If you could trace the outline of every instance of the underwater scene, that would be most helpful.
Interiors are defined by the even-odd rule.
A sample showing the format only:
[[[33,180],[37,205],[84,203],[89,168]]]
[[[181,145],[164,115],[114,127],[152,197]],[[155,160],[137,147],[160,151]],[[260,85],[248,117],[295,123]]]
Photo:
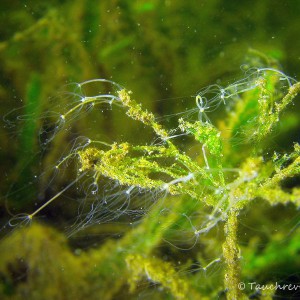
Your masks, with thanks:
[[[189,1],[169,0],[97,0],[33,1],[1,0],[0,7],[0,161],[0,299],[61,300],[99,299],[103,300],[140,299],[224,299],[233,300],[256,299],[300,299],[300,1],[246,0],[242,1],[208,0]]]

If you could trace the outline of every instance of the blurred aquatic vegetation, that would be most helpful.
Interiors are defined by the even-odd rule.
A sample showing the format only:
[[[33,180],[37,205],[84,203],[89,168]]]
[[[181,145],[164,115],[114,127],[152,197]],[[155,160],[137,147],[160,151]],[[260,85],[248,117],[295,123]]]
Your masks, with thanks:
[[[5,222],[7,210],[17,217],[10,221],[12,226],[21,221],[34,222],[31,227],[18,230],[1,242],[1,296],[5,299],[23,299],[25,295],[31,299],[136,298],[172,299],[176,298],[197,299],[232,298],[243,299],[236,285],[238,279],[270,284],[277,281],[292,280],[286,275],[295,272],[295,281],[299,280],[296,259],[299,249],[298,214],[293,224],[283,228],[282,220],[293,215],[299,206],[298,145],[292,142],[299,142],[299,117],[297,100],[294,109],[286,110],[298,91],[298,85],[283,73],[267,71],[257,83],[250,75],[252,68],[279,70],[278,60],[282,61],[287,74],[299,74],[299,40],[295,38],[299,30],[299,3],[293,0],[282,4],[269,1],[193,1],[78,1],[35,2],[2,1],[0,22],[1,110],[4,122],[0,129],[1,141],[1,196],[1,213]],[[135,119],[142,118],[150,129],[135,125],[122,117],[124,109],[105,109],[103,118],[90,106],[81,106],[64,126],[57,120],[85,97],[112,93],[110,83],[99,86],[91,84],[83,91],[79,83],[91,78],[106,78],[124,85],[147,110],[129,100],[133,96],[125,90],[115,97],[128,99],[127,114]],[[90,186],[91,177],[80,186],[73,179],[78,178],[76,162],[77,157],[87,174],[105,172],[107,177],[133,186],[142,179],[141,188],[157,189],[167,183],[162,194],[151,190],[150,197],[131,187],[121,190],[105,181]],[[58,194],[61,198],[43,211],[49,222],[60,230],[68,225],[68,234],[76,232],[68,241],[50,227],[37,225],[39,214],[17,216],[17,212],[32,211]],[[261,230],[247,238],[240,227],[242,214],[250,215],[248,211],[254,211],[247,222],[262,222]],[[204,102],[217,92],[224,96],[231,95],[235,99],[222,110],[220,101],[210,103]],[[105,200],[116,203],[108,211],[103,204],[96,207],[95,196],[101,197],[106,188],[114,193]],[[244,291],[248,296],[271,300],[266,291],[252,291],[249,287]],[[192,172],[188,173],[183,164],[202,177],[205,190],[195,184]],[[230,201],[219,202],[220,193],[213,194],[219,184]],[[129,197],[134,197],[133,206],[124,214]],[[243,63],[244,76],[238,83],[239,68]],[[74,185],[63,195],[59,194],[70,182]],[[153,119],[150,111],[169,118]],[[184,146],[186,152],[176,161],[173,153],[181,153]],[[273,228],[275,223],[278,231],[264,234],[266,228]],[[78,214],[73,227],[66,221]],[[83,190],[86,195],[84,205],[78,195]],[[183,134],[183,144],[176,144],[177,136]],[[288,205],[294,211],[280,215]],[[262,198],[268,203],[262,215]],[[106,159],[107,165],[101,166],[99,157]],[[61,165],[63,169],[53,171],[52,166]],[[158,135],[154,143],[151,127]],[[174,138],[176,149],[169,150]],[[206,170],[209,166],[213,171],[208,177]],[[210,89],[195,90],[210,84]],[[228,277],[223,285],[224,269]],[[82,136],[93,136],[92,142]],[[136,171],[127,170],[131,164]],[[227,87],[223,94],[219,87]],[[199,115],[197,122],[191,115]],[[166,143],[157,144],[164,137]],[[104,139],[104,144],[93,143]],[[159,127],[161,121],[166,131]],[[168,129],[177,127],[177,132]],[[284,239],[286,232],[291,235]]]
[[[131,292],[134,292],[134,280],[138,281],[138,269],[130,265],[135,255],[143,255],[147,264],[147,258],[151,253],[161,242],[162,237],[176,221],[179,217],[177,210],[188,204],[185,200],[177,203],[169,203],[172,207],[172,213],[161,217],[161,207],[157,206],[149,215],[140,226],[132,230],[121,239],[115,241],[111,240],[103,244],[101,248],[84,251],[77,249],[71,251],[67,245],[66,238],[52,229],[36,224],[18,231],[1,243],[3,254],[0,267],[0,272],[2,280],[2,287],[1,296],[20,300],[26,294],[32,299],[73,299],[83,299],[87,297],[94,299],[113,299],[119,294],[120,298],[130,292],[126,285],[127,281],[131,280]],[[172,283],[170,287],[171,295],[166,294],[162,291],[157,291],[157,295],[164,298],[173,295],[176,298],[184,298],[186,290],[181,290],[182,286],[189,287],[188,280],[179,274],[170,263],[161,262],[162,268],[155,271],[155,264],[160,262],[153,259],[153,275],[157,285],[167,275],[165,279]],[[198,298],[199,294],[194,287],[190,295]],[[145,232],[152,233],[149,237],[145,239]],[[168,290],[168,283],[166,282],[164,287]],[[153,280],[148,277],[149,282]],[[126,267],[126,262],[130,267]],[[141,279],[143,274],[139,274]],[[159,276],[156,281],[155,276]]]

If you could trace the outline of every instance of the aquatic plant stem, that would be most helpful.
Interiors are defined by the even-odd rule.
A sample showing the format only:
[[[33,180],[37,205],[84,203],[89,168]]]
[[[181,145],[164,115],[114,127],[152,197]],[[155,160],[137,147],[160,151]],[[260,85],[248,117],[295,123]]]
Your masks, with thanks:
[[[225,241],[223,245],[223,254],[225,262],[225,271],[224,282],[225,288],[227,292],[227,300],[239,300],[244,298],[241,292],[238,287],[240,281],[240,277],[241,269],[240,271],[239,253],[239,249],[237,243],[237,237],[238,215],[238,210],[232,208],[229,212],[228,218],[225,224],[224,229],[226,237]]]

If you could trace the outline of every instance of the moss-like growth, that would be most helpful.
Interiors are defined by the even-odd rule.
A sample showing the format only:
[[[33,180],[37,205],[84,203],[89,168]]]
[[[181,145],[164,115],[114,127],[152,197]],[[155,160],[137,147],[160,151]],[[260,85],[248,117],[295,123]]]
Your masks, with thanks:
[[[87,176],[93,180],[93,185],[97,186],[102,179],[107,180],[123,188],[110,201],[128,201],[125,208],[130,207],[131,193],[155,193],[156,197],[178,196],[164,201],[163,210],[157,202],[142,224],[123,238],[120,242],[103,246],[100,250],[89,253],[91,260],[98,264],[92,278],[101,278],[112,285],[112,292],[99,293],[106,299],[111,299],[124,283],[128,283],[132,293],[136,291],[137,283],[143,277],[159,285],[178,299],[194,299],[202,293],[201,289],[195,287],[189,280],[178,275],[171,264],[148,256],[162,240],[165,234],[185,217],[192,228],[196,245],[199,238],[213,230],[219,222],[224,222],[225,241],[220,249],[223,253],[222,260],[225,265],[223,290],[228,299],[246,299],[246,294],[240,289],[241,275],[240,254],[238,231],[239,212],[256,199],[263,198],[272,205],[280,203],[285,204],[290,202],[299,207],[299,187],[283,188],[283,182],[300,174],[299,161],[299,145],[295,144],[292,153],[281,155],[274,153],[273,158],[265,158],[266,141],[280,120],[281,113],[300,91],[300,84],[276,69],[265,68],[254,70],[243,79],[225,88],[218,88],[213,98],[209,92],[206,98],[205,91],[196,96],[196,103],[199,110],[199,120],[186,120],[181,117],[178,121],[178,127],[174,130],[165,129],[156,119],[154,115],[131,98],[131,93],[111,82],[118,90],[116,95],[100,95],[83,98],[81,102],[72,107],[61,115],[62,122],[69,122],[76,111],[83,109],[86,105],[115,104],[124,107],[129,117],[152,129],[157,142],[150,145],[137,145],[126,142],[114,143],[110,145],[101,141],[88,140],[84,146],[76,147],[57,165],[58,168],[71,158],[78,158],[78,181]],[[226,119],[218,128],[210,122],[205,111],[210,106],[217,107],[223,103],[231,108]],[[197,144],[201,154],[195,160],[177,145],[177,139],[183,136],[192,136]],[[76,231],[92,224],[94,219],[101,221],[101,207],[93,204],[89,213],[80,218],[74,229]],[[209,209],[208,218],[202,223],[190,217],[196,210]],[[112,284],[109,278],[110,272],[117,272],[117,267],[124,278]],[[56,195],[45,204],[27,217],[29,220],[60,195]],[[171,211],[164,217],[159,216],[166,208],[167,202]],[[236,137],[243,139],[243,143],[236,144]],[[122,215],[123,203],[117,214]],[[215,258],[208,266],[220,261]],[[143,240],[144,231],[148,234],[147,239]],[[113,211],[114,207],[109,205],[109,210]]]

